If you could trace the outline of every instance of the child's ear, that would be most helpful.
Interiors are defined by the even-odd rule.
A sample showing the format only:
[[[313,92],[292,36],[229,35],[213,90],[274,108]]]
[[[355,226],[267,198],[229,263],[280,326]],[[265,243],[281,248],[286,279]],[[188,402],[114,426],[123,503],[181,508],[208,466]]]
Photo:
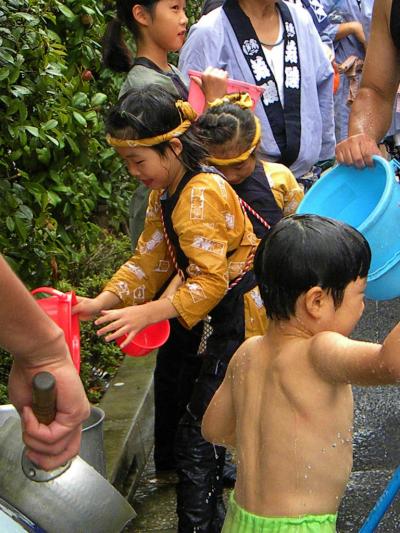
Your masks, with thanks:
[[[172,138],[169,143],[172,150],[177,157],[181,155],[183,148],[181,141],[180,142],[179,138]]]
[[[317,319],[321,317],[323,312],[324,307],[326,304],[327,297],[327,293],[322,288],[318,286],[314,286],[305,293],[304,298],[304,304],[307,311],[312,317]]]
[[[149,14],[145,8],[141,5],[139,4],[135,4],[132,8],[132,16],[135,21],[144,26],[148,26],[149,24]]]

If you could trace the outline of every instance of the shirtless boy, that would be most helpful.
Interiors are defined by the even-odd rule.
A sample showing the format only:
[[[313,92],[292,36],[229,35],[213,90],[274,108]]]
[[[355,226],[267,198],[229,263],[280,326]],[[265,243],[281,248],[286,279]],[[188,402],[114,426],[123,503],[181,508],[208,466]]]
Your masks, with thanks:
[[[214,443],[235,447],[238,467],[237,480],[223,529],[223,533],[302,532],[328,533],[336,531],[336,514],[352,468],[352,441],[353,403],[351,385],[375,385],[390,384],[400,380],[400,324],[394,328],[382,345],[347,338],[361,317],[364,307],[364,293],[371,255],[368,243],[360,233],[345,224],[315,215],[296,215],[282,220],[268,233],[259,246],[255,261],[255,271],[270,322],[269,329],[264,336],[253,337],[244,342],[230,362],[224,381],[216,393],[203,418],[202,431],[204,438]]]

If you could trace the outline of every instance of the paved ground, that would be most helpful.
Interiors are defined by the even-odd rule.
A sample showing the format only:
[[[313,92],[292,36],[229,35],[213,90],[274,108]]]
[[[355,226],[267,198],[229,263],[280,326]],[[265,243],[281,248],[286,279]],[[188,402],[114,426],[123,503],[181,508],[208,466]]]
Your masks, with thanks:
[[[355,402],[354,446],[354,465],[353,472],[339,515],[338,532],[343,533],[357,532],[385,486],[393,471],[400,463],[400,390],[396,387],[382,387],[378,388],[354,388]],[[154,468],[150,461],[135,498],[134,507],[139,515],[128,531],[138,533],[172,533],[176,532],[175,502],[173,478],[157,480],[154,474]],[[368,302],[363,318],[354,334],[354,337],[374,341],[381,341],[387,333],[400,319],[400,299],[389,302]],[[400,533],[400,495],[399,495],[376,531],[380,533]]]

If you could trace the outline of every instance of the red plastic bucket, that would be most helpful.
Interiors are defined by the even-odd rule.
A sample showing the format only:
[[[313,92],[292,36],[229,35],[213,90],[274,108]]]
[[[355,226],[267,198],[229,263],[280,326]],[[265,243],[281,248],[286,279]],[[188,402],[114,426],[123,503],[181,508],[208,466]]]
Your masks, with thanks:
[[[170,325],[168,320],[164,320],[146,327],[139,332],[128,345],[120,349],[127,355],[137,357],[144,356],[163,345],[168,339],[170,332]],[[116,339],[117,344],[120,346],[122,342],[126,339],[127,335],[124,335]]]
[[[78,302],[74,291],[63,293],[51,287],[41,287],[31,291],[32,295],[36,295],[42,293],[50,295],[42,299],[37,299],[36,301],[46,314],[64,331],[65,339],[70,351],[71,357],[75,367],[79,374],[80,368],[80,332],[78,315],[72,315],[72,306]]]

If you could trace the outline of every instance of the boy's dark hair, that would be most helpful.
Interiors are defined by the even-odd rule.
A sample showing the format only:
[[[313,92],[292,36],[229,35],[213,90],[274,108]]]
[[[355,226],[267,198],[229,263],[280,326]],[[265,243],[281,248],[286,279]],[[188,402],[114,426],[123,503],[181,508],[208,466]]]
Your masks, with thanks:
[[[226,103],[209,108],[198,120],[198,124],[202,135],[206,138],[208,145],[222,146],[226,144],[235,142],[238,147],[238,151],[244,151],[249,148],[254,138],[256,127],[254,115],[250,109],[244,109],[233,103]]]
[[[178,126],[182,122],[180,114],[175,104],[180,97],[172,94],[156,84],[150,84],[140,89],[132,89],[125,93],[111,110],[106,120],[106,131],[113,137],[120,139],[139,139],[157,136],[169,132]],[[197,122],[194,122],[179,138],[183,148],[179,159],[187,169],[192,170],[198,168],[208,155],[204,140],[198,132]],[[167,150],[172,148],[170,142],[168,141],[150,147],[164,157]]]
[[[354,281],[359,277],[363,278],[367,276],[371,260],[371,251],[368,243],[361,233],[347,224],[321,216],[307,214],[303,215],[294,215],[283,219],[267,232],[258,247],[254,263],[254,270],[268,317],[274,320],[285,320],[294,315],[296,302],[299,296],[315,285],[330,292],[333,298],[335,307],[339,307],[343,299],[345,289],[350,282]]]
[[[116,0],[116,7],[117,17],[110,21],[107,26],[106,32],[102,41],[103,53],[103,62],[105,66],[116,72],[128,72],[133,65],[132,55],[123,38],[122,31],[123,24],[137,40],[139,33],[138,26],[133,16],[132,11],[133,6],[140,5],[148,11],[152,15],[155,6],[159,0]]]

